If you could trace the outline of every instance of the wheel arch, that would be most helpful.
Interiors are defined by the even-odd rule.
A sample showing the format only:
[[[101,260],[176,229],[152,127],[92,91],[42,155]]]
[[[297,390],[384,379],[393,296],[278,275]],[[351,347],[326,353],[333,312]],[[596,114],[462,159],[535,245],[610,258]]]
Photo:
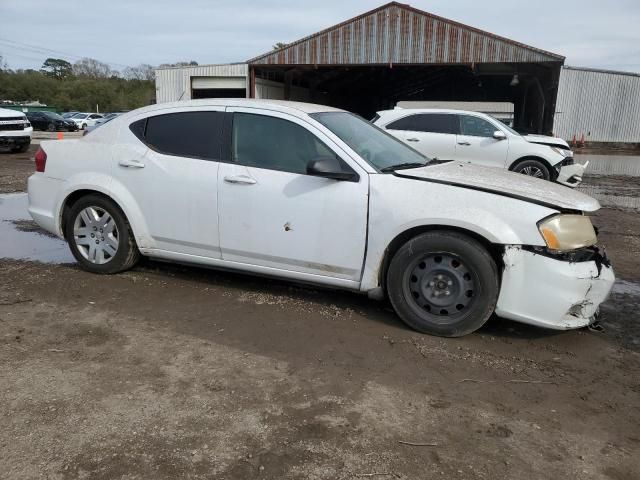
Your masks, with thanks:
[[[378,284],[382,291],[383,296],[387,295],[386,277],[392,259],[396,252],[410,239],[427,232],[454,232],[463,234],[477,241],[485,247],[495,262],[500,276],[501,276],[504,266],[503,258],[504,250],[504,245],[494,243],[487,238],[480,234],[471,230],[461,227],[442,224],[426,225],[415,226],[400,233],[387,245],[378,272]]]
[[[58,225],[61,232],[64,232],[64,227],[68,213],[72,205],[80,198],[87,195],[99,195],[115,203],[127,220],[139,248],[150,247],[149,243],[151,238],[148,234],[148,230],[140,211],[134,200],[127,191],[117,192],[112,189],[108,191],[100,187],[92,185],[80,185],[75,189],[66,193],[61,205],[58,217]]]

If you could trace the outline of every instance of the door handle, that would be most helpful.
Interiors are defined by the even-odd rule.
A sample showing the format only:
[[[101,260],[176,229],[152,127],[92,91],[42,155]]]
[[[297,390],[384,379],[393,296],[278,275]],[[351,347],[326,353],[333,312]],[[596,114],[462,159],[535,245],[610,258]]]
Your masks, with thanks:
[[[120,166],[128,168],[144,168],[145,164],[139,161],[135,160],[120,160],[118,163]]]
[[[408,139],[407,140],[407,141],[412,142],[419,142],[419,139],[415,138],[410,138]]]
[[[458,142],[458,145],[470,146],[472,144],[466,141],[462,141],[464,142]]]
[[[236,175],[234,176],[225,176],[224,179],[225,182],[233,184],[241,184],[252,185],[257,183],[258,182],[254,179],[246,175]]]

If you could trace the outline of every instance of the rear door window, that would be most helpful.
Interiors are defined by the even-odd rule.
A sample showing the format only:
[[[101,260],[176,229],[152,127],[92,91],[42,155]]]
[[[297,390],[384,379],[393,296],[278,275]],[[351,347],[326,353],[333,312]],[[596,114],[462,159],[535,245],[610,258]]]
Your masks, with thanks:
[[[387,126],[387,129],[396,130],[406,130],[420,132],[433,133],[456,134],[458,129],[456,116],[452,114],[424,113],[411,115],[398,120]]]
[[[222,154],[224,112],[210,111],[199,111],[197,112],[182,112],[159,115],[150,117],[132,123],[129,127],[132,133],[152,149],[162,154],[213,160],[221,160]]]

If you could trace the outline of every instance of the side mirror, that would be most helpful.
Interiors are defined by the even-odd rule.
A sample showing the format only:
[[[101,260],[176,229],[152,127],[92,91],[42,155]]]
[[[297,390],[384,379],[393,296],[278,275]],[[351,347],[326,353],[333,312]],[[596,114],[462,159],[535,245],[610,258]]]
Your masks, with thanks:
[[[307,173],[308,175],[332,179],[336,180],[356,182],[359,180],[359,176],[351,170],[345,171],[337,158],[328,156],[326,157],[318,157],[310,161],[307,165]]]
[[[505,140],[507,137],[505,133],[499,130],[493,133],[493,138],[497,140]]]

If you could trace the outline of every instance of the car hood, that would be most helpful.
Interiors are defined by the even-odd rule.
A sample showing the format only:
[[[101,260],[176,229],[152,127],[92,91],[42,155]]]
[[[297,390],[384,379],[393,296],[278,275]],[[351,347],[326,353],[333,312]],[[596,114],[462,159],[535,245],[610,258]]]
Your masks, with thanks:
[[[507,171],[496,168],[484,167],[460,162],[453,161],[445,163],[406,170],[398,170],[393,174],[399,177],[438,183],[442,183],[464,188],[479,190],[498,195],[505,196],[561,210],[577,210],[587,212],[592,212],[600,209],[600,204],[596,199],[567,187],[544,180],[538,179],[521,174]]]
[[[530,143],[542,144],[544,145],[561,147],[565,149],[569,149],[570,148],[567,142],[561,138],[549,136],[539,135],[523,135],[522,138]]]

